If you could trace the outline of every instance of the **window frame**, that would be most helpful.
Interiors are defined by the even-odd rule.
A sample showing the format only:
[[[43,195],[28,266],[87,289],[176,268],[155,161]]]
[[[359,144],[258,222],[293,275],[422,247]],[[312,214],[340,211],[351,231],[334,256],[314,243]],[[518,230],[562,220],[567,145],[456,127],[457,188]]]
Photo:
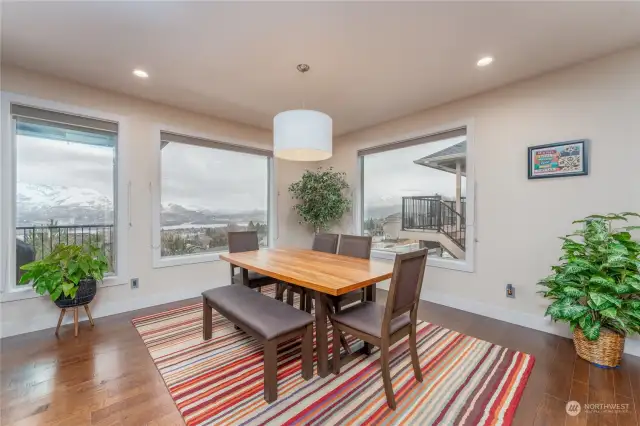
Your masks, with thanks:
[[[0,155],[1,170],[0,175],[0,265],[1,269],[0,302],[4,302],[41,297],[48,297],[37,294],[30,285],[18,286],[16,282],[15,260],[16,216],[16,200],[17,158],[15,124],[11,111],[11,104],[19,104],[38,109],[51,110],[67,114],[87,117],[100,120],[116,122],[118,126],[115,150],[114,173],[114,218],[116,245],[116,271],[99,283],[99,287],[105,287],[128,284],[128,236],[131,225],[130,206],[131,184],[128,176],[127,157],[123,135],[127,134],[127,122],[123,117],[104,112],[18,94],[11,92],[1,91],[0,96],[0,117],[2,124]]]
[[[462,120],[438,126],[422,129],[407,135],[402,138],[392,138],[380,141],[380,143],[364,149],[371,149],[435,135],[454,129],[465,127],[466,131],[467,148],[466,157],[467,164],[466,179],[466,224],[465,259],[447,259],[432,257],[428,257],[427,264],[429,266],[466,272],[475,272],[476,231],[475,208],[476,185],[475,181],[474,130],[474,118],[468,118]],[[358,179],[356,187],[353,214],[353,220],[357,235],[363,235],[364,213],[364,155],[356,154],[356,167]],[[396,258],[396,253],[387,251],[373,249],[371,253],[372,258],[392,260]]]
[[[261,150],[267,152],[272,152],[258,144],[252,145],[241,142],[232,141],[226,138],[210,134],[205,134],[191,130],[178,128],[168,125],[156,125],[153,130],[154,134],[152,138],[153,144],[153,162],[155,166],[154,181],[149,184],[152,206],[151,246],[154,269],[213,262],[221,260],[220,255],[227,253],[226,251],[162,257],[161,252],[161,208],[162,180],[161,133],[165,132],[199,139],[204,143],[197,146],[205,146],[206,140],[218,146],[211,146],[210,149],[225,149],[219,145]],[[268,170],[267,197],[268,247],[274,247],[278,232],[277,221],[276,185],[274,159],[273,155],[267,157]]]

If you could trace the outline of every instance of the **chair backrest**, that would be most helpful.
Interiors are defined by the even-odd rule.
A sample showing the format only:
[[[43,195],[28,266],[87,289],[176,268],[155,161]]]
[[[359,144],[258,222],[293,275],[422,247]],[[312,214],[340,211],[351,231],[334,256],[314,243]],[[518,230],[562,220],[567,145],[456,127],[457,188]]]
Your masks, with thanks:
[[[411,318],[414,323],[417,317],[417,311],[420,295],[426,264],[428,249],[422,249],[416,251],[400,254],[396,254],[395,262],[387,299],[383,324],[383,333],[388,332],[390,323],[392,319],[411,310]]]
[[[369,259],[371,254],[372,238],[369,236],[358,236],[341,234],[337,254],[365,259]]]
[[[339,236],[338,234],[332,234],[324,233],[322,234],[315,234],[313,243],[312,250],[322,252],[335,254],[337,249],[338,244]]]
[[[238,231],[236,232],[228,232],[229,253],[233,253],[251,251],[259,249],[259,244],[258,240],[257,231]]]

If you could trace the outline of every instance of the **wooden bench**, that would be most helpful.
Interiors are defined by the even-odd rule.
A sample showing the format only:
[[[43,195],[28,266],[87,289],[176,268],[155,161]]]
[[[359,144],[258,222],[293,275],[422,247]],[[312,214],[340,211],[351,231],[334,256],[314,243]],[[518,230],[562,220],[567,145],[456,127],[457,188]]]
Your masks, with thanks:
[[[264,295],[240,284],[228,285],[203,292],[203,340],[210,340],[212,336],[212,309],[214,309],[245,332],[253,337],[264,345],[264,398],[269,404],[277,399],[277,345],[288,340],[298,337],[302,337],[302,377],[306,380],[311,379],[313,374],[313,316],[308,313]]]

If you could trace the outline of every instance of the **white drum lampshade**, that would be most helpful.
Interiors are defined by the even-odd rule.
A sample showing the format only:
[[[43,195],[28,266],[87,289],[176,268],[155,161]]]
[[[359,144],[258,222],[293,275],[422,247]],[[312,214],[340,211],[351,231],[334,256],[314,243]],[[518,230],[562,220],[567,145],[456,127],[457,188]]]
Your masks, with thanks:
[[[310,110],[291,110],[279,113],[274,118],[274,153],[275,157],[293,161],[319,161],[329,159],[332,155],[332,118],[321,112]]]

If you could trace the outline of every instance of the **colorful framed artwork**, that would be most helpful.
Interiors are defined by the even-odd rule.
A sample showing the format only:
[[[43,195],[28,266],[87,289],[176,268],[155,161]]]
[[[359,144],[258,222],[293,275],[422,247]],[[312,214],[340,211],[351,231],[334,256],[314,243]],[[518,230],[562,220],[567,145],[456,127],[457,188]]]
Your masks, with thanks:
[[[587,175],[588,173],[588,140],[576,140],[571,141],[528,147],[528,178],[533,179]]]

